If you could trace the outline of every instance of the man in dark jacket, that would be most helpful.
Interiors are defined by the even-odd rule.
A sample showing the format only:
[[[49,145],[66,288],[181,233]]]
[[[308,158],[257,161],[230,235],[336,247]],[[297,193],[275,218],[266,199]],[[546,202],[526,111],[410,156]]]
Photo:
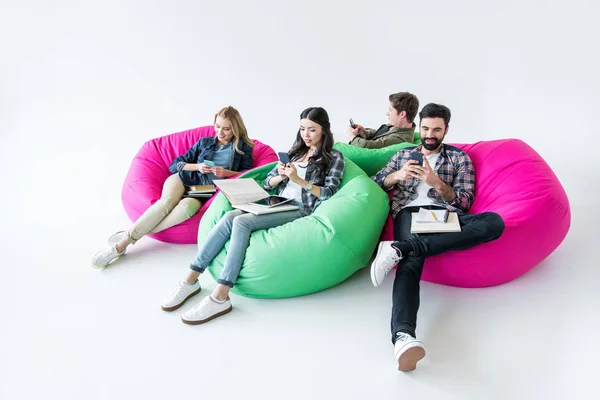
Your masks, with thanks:
[[[419,107],[419,102],[416,96],[408,92],[400,92],[389,95],[389,101],[388,110],[386,114],[388,118],[388,124],[384,124],[378,130],[366,128],[358,124],[347,127],[346,133],[351,145],[367,148],[381,148],[405,142],[412,143],[415,129],[414,118],[416,117]]]

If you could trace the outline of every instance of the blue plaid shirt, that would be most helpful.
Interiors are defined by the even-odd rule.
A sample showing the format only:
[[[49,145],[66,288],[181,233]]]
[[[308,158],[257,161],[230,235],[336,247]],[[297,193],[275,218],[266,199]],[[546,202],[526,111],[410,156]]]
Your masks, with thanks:
[[[339,190],[340,184],[343,177],[344,168],[345,164],[343,154],[336,150],[331,150],[332,160],[327,171],[320,171],[316,165],[309,159],[306,173],[305,180],[317,186],[320,186],[320,196],[313,195],[309,190],[302,189],[302,200],[303,206],[299,212],[304,216],[311,214],[321,202],[327,200]],[[269,180],[273,177],[278,175],[277,166],[275,166],[267,176],[263,184],[265,190],[269,191],[276,188],[269,186]],[[281,194],[287,185],[289,179],[287,178],[278,185],[278,194]]]
[[[445,207],[450,211],[461,214],[468,211],[474,201],[475,183],[475,174],[472,162],[466,152],[451,145],[443,144],[439,157],[434,168],[435,174],[454,190],[456,197],[450,204],[444,200],[440,194],[433,188],[429,190],[428,196],[434,203]],[[402,149],[393,156],[386,166],[371,178],[387,191],[395,189],[392,199],[392,214],[394,218],[401,209],[409,204],[419,196],[416,189],[421,180],[413,177],[399,182],[394,186],[385,188],[383,184],[387,175],[401,169],[406,162],[410,160],[411,153],[421,151],[421,145]]]

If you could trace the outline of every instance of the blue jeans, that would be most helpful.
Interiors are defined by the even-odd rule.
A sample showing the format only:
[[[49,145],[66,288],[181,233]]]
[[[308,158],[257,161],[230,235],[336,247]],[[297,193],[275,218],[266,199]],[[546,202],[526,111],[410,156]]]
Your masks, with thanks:
[[[291,211],[268,214],[256,215],[235,209],[226,213],[213,228],[199,248],[198,253],[190,268],[197,272],[202,273],[219,253],[229,238],[231,239],[223,270],[217,282],[232,288],[240,272],[252,231],[276,227],[294,221],[302,216],[298,211]]]

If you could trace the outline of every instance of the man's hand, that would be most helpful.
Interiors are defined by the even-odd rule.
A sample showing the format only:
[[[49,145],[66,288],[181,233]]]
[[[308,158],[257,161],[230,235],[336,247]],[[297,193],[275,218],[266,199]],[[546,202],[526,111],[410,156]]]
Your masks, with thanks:
[[[410,178],[417,178],[417,173],[418,161],[414,160],[410,160],[405,163],[401,169],[386,176],[384,182],[384,186],[387,187],[393,186],[401,181],[406,180]]]
[[[414,167],[415,173],[415,177],[420,180],[424,182],[430,186],[435,188],[440,186],[440,183],[444,182],[436,175],[434,170],[431,167],[426,157],[423,157],[423,166],[418,166],[418,165]]]
[[[198,171],[204,174],[208,174],[208,173],[212,172],[212,167],[209,166],[203,163],[199,163],[201,164],[197,164],[197,171]]]
[[[359,124],[355,124],[355,126],[353,129],[351,126],[347,126],[345,133],[349,141],[351,141],[357,136],[364,133],[365,132],[365,128]]]
[[[417,166],[418,172],[416,177],[429,185],[437,191],[446,202],[451,203],[456,198],[456,194],[453,189],[453,188],[446,184],[442,179],[437,176],[424,156],[422,168]]]

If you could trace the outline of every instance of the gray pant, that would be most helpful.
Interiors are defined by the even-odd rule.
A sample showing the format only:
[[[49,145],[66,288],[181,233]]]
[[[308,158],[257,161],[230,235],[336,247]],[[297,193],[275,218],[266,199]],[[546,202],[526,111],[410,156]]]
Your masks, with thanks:
[[[199,209],[202,203],[198,200],[193,198],[182,198],[185,188],[178,174],[173,174],[164,182],[161,198],[144,212],[127,232],[127,238],[128,242],[133,244],[144,236],[149,233],[156,233],[176,225],[192,217]]]
[[[232,288],[240,272],[252,231],[276,227],[294,221],[302,216],[298,211],[291,211],[268,214],[256,215],[239,210],[234,210],[226,213],[210,232],[200,247],[197,255],[189,269],[202,273],[208,266],[221,250],[229,238],[231,238],[223,270],[217,282]]]

